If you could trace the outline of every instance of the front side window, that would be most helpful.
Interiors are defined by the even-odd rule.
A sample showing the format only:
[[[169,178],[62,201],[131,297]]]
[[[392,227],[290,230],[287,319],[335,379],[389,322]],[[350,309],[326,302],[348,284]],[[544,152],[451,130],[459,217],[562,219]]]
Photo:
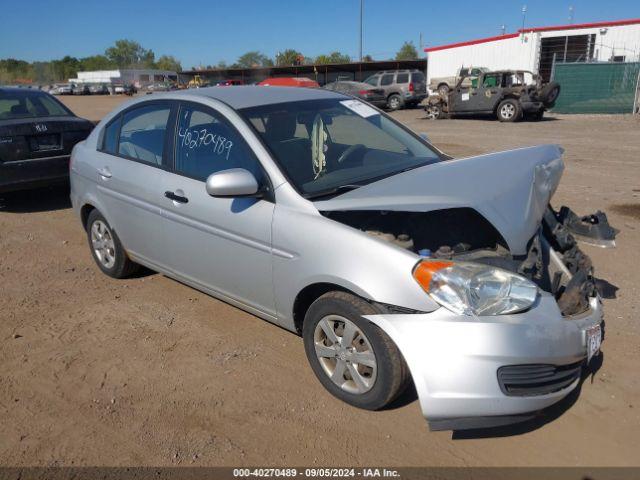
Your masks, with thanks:
[[[383,86],[387,86],[392,84],[393,82],[394,75],[392,74],[386,74],[381,77],[381,81],[380,85]]]
[[[170,114],[170,106],[163,104],[148,104],[128,111],[123,115],[119,139],[118,153],[124,156],[160,166],[162,162],[167,124]]]
[[[216,112],[205,107],[187,105],[180,109],[178,126],[175,142],[175,172],[200,180],[205,181],[209,175],[216,172],[234,168],[243,168],[254,174],[260,185],[264,182],[264,176],[259,162],[248,145],[236,130]]]
[[[399,172],[440,161],[440,155],[393,120],[362,102],[355,100],[326,99],[283,103],[247,108],[240,111],[253,126],[272,152],[277,162],[298,191],[307,198],[318,198],[347,188],[352,189]]]

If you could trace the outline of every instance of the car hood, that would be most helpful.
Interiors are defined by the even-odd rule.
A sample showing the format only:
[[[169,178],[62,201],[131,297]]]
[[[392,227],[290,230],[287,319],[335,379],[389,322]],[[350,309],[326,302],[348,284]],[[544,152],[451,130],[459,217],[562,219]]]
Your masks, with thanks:
[[[542,145],[459,159],[448,160],[411,170],[371,183],[328,200],[313,202],[319,211],[379,210],[421,212],[455,208],[473,208],[486,218],[501,233],[513,255],[526,254],[528,242],[538,229],[547,206],[559,183],[564,167],[562,157],[563,149],[556,145]]]

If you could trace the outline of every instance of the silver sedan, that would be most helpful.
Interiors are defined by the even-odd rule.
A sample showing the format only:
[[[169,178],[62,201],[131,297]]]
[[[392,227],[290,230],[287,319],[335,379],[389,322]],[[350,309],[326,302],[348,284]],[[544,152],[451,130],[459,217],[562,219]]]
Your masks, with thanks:
[[[589,259],[578,247],[577,239],[611,246],[615,235],[602,213],[580,218],[567,208],[555,211],[548,205],[563,172],[562,148],[546,145],[454,160],[379,110],[352,97],[320,89],[248,86],[171,92],[134,100],[108,115],[73,152],[71,166],[71,201],[87,233],[89,246],[99,268],[107,275],[122,279],[143,265],[302,335],[311,368],[328,392],[352,405],[372,410],[384,408],[413,383],[423,412],[432,429],[473,428],[521,421],[564,397],[579,384],[583,366],[600,351],[602,310]]]

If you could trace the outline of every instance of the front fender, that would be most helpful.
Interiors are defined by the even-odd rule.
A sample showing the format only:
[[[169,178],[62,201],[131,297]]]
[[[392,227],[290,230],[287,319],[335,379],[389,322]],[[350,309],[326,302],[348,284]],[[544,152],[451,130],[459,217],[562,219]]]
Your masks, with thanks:
[[[303,211],[276,203],[272,228],[274,294],[279,323],[293,330],[293,305],[298,294],[304,287],[316,283],[333,283],[371,300],[426,312],[435,310],[438,306],[422,289],[412,277],[412,271],[419,258],[416,254],[325,217],[316,211]]]

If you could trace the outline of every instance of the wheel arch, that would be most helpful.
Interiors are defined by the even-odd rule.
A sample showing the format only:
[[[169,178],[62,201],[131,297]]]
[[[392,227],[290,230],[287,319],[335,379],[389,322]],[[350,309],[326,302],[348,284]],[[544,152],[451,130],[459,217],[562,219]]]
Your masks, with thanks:
[[[336,283],[326,282],[316,282],[306,286],[297,294],[293,303],[293,309],[292,313],[295,329],[298,334],[301,334],[306,313],[313,302],[325,294],[332,291],[342,291],[364,299],[370,301],[350,289]]]
[[[85,230],[87,229],[87,223],[89,216],[90,215],[92,211],[98,209],[93,204],[89,203],[85,203],[80,209],[80,217],[82,225]]]

